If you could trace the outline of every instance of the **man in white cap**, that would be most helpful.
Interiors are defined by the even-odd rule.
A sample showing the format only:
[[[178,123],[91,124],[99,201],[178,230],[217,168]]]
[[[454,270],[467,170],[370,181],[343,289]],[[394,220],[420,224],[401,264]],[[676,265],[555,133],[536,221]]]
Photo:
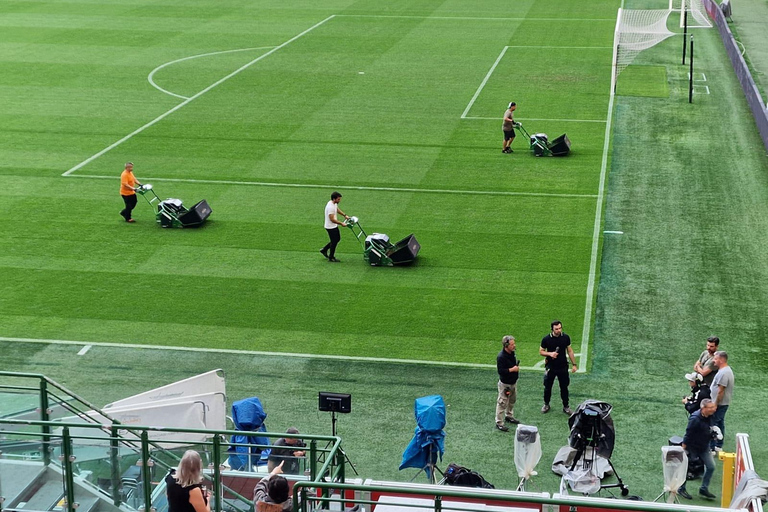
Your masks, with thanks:
[[[513,113],[516,109],[516,102],[510,102],[504,115],[502,128],[504,137],[502,153],[512,153],[513,151],[511,145],[515,137],[515,133],[514,129],[516,125],[513,117]]]
[[[700,404],[703,399],[707,398],[711,398],[711,392],[709,386],[703,382],[703,377],[699,374],[695,372],[691,372],[684,376],[688,380],[691,387],[691,395],[682,399],[685,409],[691,414],[700,409]]]

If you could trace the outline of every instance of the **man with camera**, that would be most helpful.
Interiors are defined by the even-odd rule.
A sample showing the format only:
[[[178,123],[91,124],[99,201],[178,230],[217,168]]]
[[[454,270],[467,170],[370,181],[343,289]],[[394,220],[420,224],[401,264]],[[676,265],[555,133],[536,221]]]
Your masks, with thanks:
[[[507,335],[502,338],[502,343],[503,347],[497,356],[497,370],[499,375],[497,404],[496,409],[496,429],[506,433],[510,429],[503,423],[520,424],[519,420],[515,419],[513,412],[516,401],[516,385],[519,374],[519,362],[516,358],[515,352],[516,346],[514,337]]]
[[[689,415],[699,410],[701,401],[706,398],[707,399],[711,398],[711,394],[709,386],[703,382],[703,378],[701,374],[693,372],[684,375],[689,382],[691,389],[691,396],[682,398],[682,402]]]
[[[717,497],[709,491],[708,487],[715,469],[715,463],[709,447],[710,440],[714,437],[722,437],[717,427],[712,427],[712,419],[717,407],[711,399],[703,399],[699,410],[690,415],[682,445],[688,454],[689,461],[699,459],[704,464],[705,469],[699,494],[707,499],[713,499]],[[686,499],[693,499],[687,491],[685,482],[678,490],[678,495]]]
[[[578,369],[571,343],[570,337],[562,329],[562,323],[558,320],[551,322],[551,333],[542,339],[540,347],[540,355],[545,357],[544,392],[544,404],[540,412],[547,413],[550,409],[550,400],[555,379],[559,381],[560,392],[564,413],[571,415],[572,411],[569,406],[569,385],[570,381],[568,359],[571,363],[571,372],[575,373]],[[568,356],[566,360],[566,351]]]
[[[268,460],[268,470],[271,471],[279,465],[283,465],[282,472],[288,474],[299,474],[300,470],[299,459],[305,457],[305,449],[306,445],[302,439],[298,438],[299,430],[294,427],[289,427],[286,432],[286,437],[278,439],[272,447]]]

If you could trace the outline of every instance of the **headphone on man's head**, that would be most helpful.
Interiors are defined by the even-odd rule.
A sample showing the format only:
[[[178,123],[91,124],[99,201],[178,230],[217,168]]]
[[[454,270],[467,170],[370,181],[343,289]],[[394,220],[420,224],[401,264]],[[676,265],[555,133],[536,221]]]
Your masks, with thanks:
[[[503,348],[507,348],[514,339],[513,337],[509,336],[504,336],[502,340],[503,346]]]

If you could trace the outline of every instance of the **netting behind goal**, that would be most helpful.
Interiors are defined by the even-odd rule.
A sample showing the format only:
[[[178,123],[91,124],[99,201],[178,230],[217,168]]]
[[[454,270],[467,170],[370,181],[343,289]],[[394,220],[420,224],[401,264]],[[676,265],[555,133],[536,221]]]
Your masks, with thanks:
[[[686,10],[688,15],[687,20],[688,28],[711,28],[713,25],[706,12],[702,0],[669,0],[669,9],[680,13],[680,27],[684,27],[685,14]]]
[[[611,90],[615,91],[616,81],[620,73],[630,64],[641,51],[650,48],[675,34],[667,29],[667,20],[671,11],[666,9],[656,10],[635,10],[619,9],[614,39],[614,71]]]

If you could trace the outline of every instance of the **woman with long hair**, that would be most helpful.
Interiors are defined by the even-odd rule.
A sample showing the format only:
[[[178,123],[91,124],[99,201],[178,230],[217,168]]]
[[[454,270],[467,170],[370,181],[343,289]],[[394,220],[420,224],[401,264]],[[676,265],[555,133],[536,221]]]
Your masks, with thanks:
[[[202,460],[199,453],[193,450],[187,450],[183,456],[177,468],[171,470],[165,479],[167,488],[166,492],[169,506],[169,512],[210,512],[209,493],[203,490]]]

